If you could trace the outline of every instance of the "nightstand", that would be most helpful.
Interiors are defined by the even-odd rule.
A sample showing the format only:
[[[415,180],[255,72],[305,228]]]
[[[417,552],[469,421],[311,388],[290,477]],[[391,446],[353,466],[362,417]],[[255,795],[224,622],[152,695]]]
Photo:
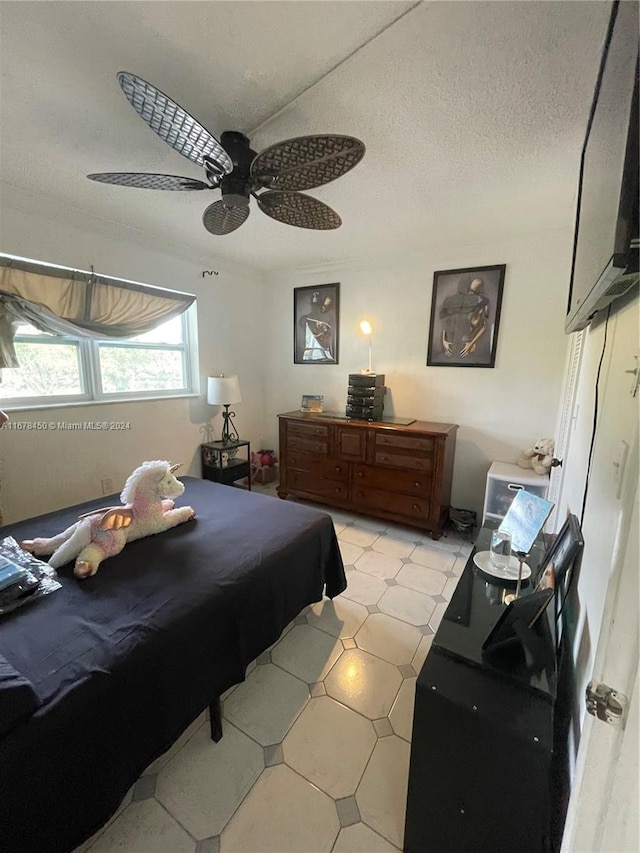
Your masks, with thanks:
[[[227,485],[234,485],[235,481],[246,478],[248,490],[251,490],[250,442],[241,440],[230,442],[217,441],[201,444],[202,475],[204,479]],[[239,448],[242,455],[237,456]]]

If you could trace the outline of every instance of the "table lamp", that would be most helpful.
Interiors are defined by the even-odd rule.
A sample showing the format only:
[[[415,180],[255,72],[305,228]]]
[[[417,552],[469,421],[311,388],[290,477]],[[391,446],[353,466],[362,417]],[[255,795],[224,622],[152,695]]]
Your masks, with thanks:
[[[369,321],[363,320],[360,324],[360,331],[369,338],[368,365],[369,368],[359,371],[364,374],[369,374],[373,373],[372,368],[372,327]]]
[[[208,385],[207,402],[211,405],[224,406],[223,419],[224,419],[221,439],[224,444],[237,441],[239,437],[232,419],[235,417],[235,412],[229,412],[229,406],[242,400],[239,384],[237,376],[220,376],[208,377]]]

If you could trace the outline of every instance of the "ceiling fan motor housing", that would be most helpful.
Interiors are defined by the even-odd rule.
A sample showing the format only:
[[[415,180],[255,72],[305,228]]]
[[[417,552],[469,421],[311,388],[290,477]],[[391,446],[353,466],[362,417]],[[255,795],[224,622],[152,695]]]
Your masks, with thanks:
[[[249,139],[242,133],[234,131],[224,131],[221,136],[221,144],[233,163],[233,172],[221,178],[220,183],[222,194],[222,200],[225,206],[231,208],[248,207],[251,187],[250,166],[257,153],[250,148]]]

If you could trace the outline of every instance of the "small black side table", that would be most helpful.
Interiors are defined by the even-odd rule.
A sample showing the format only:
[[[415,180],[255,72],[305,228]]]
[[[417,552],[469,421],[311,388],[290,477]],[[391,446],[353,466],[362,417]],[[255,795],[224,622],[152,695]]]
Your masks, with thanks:
[[[251,460],[250,442],[241,440],[230,442],[217,441],[201,444],[201,450],[202,470],[204,479],[227,485],[232,485],[239,479],[247,478],[247,489],[251,490]],[[246,448],[246,456],[237,457],[238,448]]]

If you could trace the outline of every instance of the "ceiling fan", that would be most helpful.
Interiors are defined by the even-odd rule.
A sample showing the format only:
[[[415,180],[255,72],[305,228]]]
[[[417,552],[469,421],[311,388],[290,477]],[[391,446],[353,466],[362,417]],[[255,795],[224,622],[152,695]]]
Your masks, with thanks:
[[[310,135],[284,140],[257,153],[251,149],[248,137],[237,131],[224,131],[219,142],[195,119],[175,102],[151,84],[129,72],[119,72],[117,77],[125,96],[138,114],[158,136],[181,154],[204,168],[208,183],[196,179],[173,175],[141,173],[100,173],[87,175],[89,179],[105,183],[147,189],[185,191],[221,189],[223,197],[206,208],[203,215],[203,226],[214,235],[230,234],[246,221],[250,213],[249,200],[253,196],[262,212],[274,219],[293,226],[319,230],[340,228],[341,218],[330,206],[300,191],[323,185],[346,173],[360,162],[365,152],[365,145],[354,137],[342,135]]]

